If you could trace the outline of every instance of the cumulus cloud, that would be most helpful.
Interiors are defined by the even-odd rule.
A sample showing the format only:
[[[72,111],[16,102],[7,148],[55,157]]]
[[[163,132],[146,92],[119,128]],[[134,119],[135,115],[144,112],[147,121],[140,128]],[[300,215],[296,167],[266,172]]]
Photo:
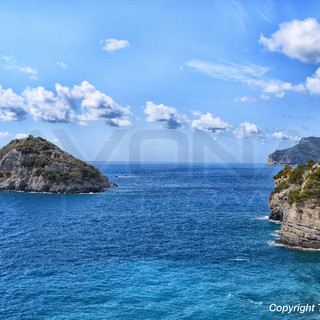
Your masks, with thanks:
[[[11,89],[3,89],[0,84],[0,121],[7,121],[22,120],[28,114],[32,116],[34,120],[57,123],[62,122],[74,122],[80,125],[87,125],[91,121],[102,120],[108,125],[115,127],[125,127],[132,126],[129,117],[131,114],[129,106],[123,108],[115,102],[112,98],[101,92],[85,80],[80,86],[76,85],[72,87],[62,86],[57,83],[55,86],[55,92],[47,90],[43,87],[28,88],[20,95],[15,94]]]
[[[12,56],[7,56],[3,55],[2,54],[1,59],[3,62],[3,68],[6,69],[12,69],[29,74],[31,79],[36,79],[37,70],[28,66],[24,66],[19,64],[17,60]]]
[[[112,98],[101,92],[85,80],[80,86],[76,85],[72,87],[62,86],[58,83],[55,85],[56,93],[47,90],[43,87],[32,88],[28,88],[22,93],[27,102],[28,111],[33,117],[37,121],[56,122],[75,122],[81,125],[88,125],[89,121],[103,120],[107,125],[118,127],[126,127],[132,125],[128,117],[131,114],[130,107],[122,107],[115,102]],[[78,104],[81,110],[78,113]]]
[[[270,96],[263,94],[258,97],[249,97],[245,96],[241,97],[238,97],[233,100],[236,102],[244,102],[251,103],[264,102],[270,100]]]
[[[23,139],[28,137],[28,135],[24,133],[20,133],[16,134],[15,138],[18,139]]]
[[[194,68],[198,71],[208,75],[214,78],[229,81],[239,81],[247,79],[255,78],[259,78],[265,74],[268,70],[268,68],[263,67],[252,64],[248,65],[241,65],[226,61],[222,64],[218,64],[206,61],[198,60],[195,59],[188,62],[187,63],[188,66]]]
[[[164,126],[169,129],[175,129],[180,127],[183,126],[189,122],[189,121],[186,115],[183,115],[179,113],[176,109],[172,107],[166,106],[162,104],[157,105],[150,101],[148,101],[145,106],[144,113],[148,115],[147,120],[149,122],[159,122],[163,123]]]
[[[129,42],[126,40],[124,40],[110,39],[100,40],[99,44],[102,45],[102,49],[108,51],[108,52],[112,52],[116,50],[123,49],[130,46]]]
[[[271,134],[272,139],[273,138],[283,140],[289,140],[298,141],[302,138],[301,137],[288,135],[281,131],[278,131]]]
[[[264,91],[262,92],[275,94],[278,98],[283,98],[285,94],[286,91],[291,91],[295,92],[304,93],[306,92],[305,86],[302,84],[294,85],[290,83],[286,82],[283,82],[279,80],[273,80],[267,81],[261,80],[252,79],[248,80],[244,80],[243,82],[247,83],[248,85],[253,86],[259,87]]]
[[[108,124],[112,126],[119,127],[127,127],[131,125],[131,123],[128,117],[131,113],[130,111],[130,107],[122,107],[115,102],[112,98],[103,93],[98,90],[92,85],[86,81],[83,81],[80,86],[75,85],[70,92],[65,89],[65,95],[71,99],[82,99],[81,104],[82,114],[76,117],[83,122],[98,120],[104,120]]]
[[[232,127],[232,126],[227,123],[223,121],[218,117],[214,118],[211,113],[207,112],[206,114],[199,114],[198,111],[195,115],[199,115],[199,119],[196,119],[192,121],[191,126],[193,129],[200,131],[207,132],[218,132],[225,131]]]
[[[27,88],[23,93],[23,95],[27,101],[28,111],[33,117],[36,121],[59,122],[71,122],[75,118],[73,109],[66,99],[58,95],[57,97],[52,91],[47,90],[43,87],[38,87],[34,88]],[[57,90],[57,84],[56,87]]]
[[[307,77],[305,86],[311,94],[320,94],[320,68],[318,68],[314,74],[310,77]]]
[[[10,89],[3,89],[1,85],[0,86],[0,121],[9,121],[20,120],[26,117],[26,106],[24,103],[24,99],[20,96],[13,92],[13,90],[9,88]]]
[[[308,18],[304,20],[294,20],[280,24],[279,29],[268,38],[261,35],[259,41],[263,45],[271,51],[276,52],[280,52],[291,58],[295,58],[307,63],[320,63],[320,48],[319,44],[320,40],[320,26],[315,18]]]
[[[259,134],[260,131],[259,130],[256,124],[250,123],[246,121],[240,124],[240,128],[236,128],[233,132],[236,137],[239,138],[245,138],[253,136]]]
[[[0,132],[0,138],[2,138],[10,135],[8,132]]]

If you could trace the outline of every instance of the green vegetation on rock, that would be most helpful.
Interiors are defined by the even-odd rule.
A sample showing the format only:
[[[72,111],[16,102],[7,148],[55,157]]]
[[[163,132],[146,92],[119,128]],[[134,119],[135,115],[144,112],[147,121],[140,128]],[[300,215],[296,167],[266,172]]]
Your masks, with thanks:
[[[309,159],[307,164],[298,166],[294,169],[287,165],[274,177],[275,180],[280,179],[284,179],[278,183],[271,195],[271,196],[284,190],[289,188],[292,184],[296,188],[288,193],[288,203],[291,204],[295,203],[299,205],[308,200],[314,199],[320,205],[320,167],[312,171],[315,162],[311,159]],[[309,174],[305,175],[308,170]]]
[[[289,165],[285,165],[284,169],[278,172],[278,174],[273,177],[274,180],[279,179],[286,176],[293,170],[291,166]]]
[[[94,168],[93,166],[75,158],[52,143],[40,137],[34,138],[32,135],[24,139],[20,139],[12,140],[10,143],[0,150],[0,161],[10,151],[14,149],[21,152],[25,156],[25,159],[21,161],[21,165],[31,170],[35,170],[35,174],[38,176],[42,175],[44,179],[50,182],[78,182],[80,181],[98,177],[100,173],[98,169]],[[50,169],[45,170],[45,166],[50,167],[53,163],[68,164],[69,171],[60,172],[59,170]]]
[[[295,168],[290,175],[288,180],[290,184],[291,183],[302,184],[303,180],[303,174],[308,170],[310,170],[314,163],[315,162],[311,159],[309,159],[307,164],[303,165],[300,165]]]
[[[289,185],[288,181],[283,181],[281,182],[276,186],[274,190],[271,194],[271,195],[281,192],[281,191],[286,189],[289,188],[290,184]]]
[[[111,185],[108,180],[100,171],[93,166],[72,156],[52,143],[40,137],[29,136],[23,139],[17,139],[13,140],[7,145],[0,150],[0,190],[13,190],[49,192],[59,193],[100,192]]]
[[[297,189],[290,192],[289,191],[288,198],[288,203],[291,204],[295,203],[300,204],[306,200],[307,200],[307,196],[305,194],[301,193],[301,190]]]

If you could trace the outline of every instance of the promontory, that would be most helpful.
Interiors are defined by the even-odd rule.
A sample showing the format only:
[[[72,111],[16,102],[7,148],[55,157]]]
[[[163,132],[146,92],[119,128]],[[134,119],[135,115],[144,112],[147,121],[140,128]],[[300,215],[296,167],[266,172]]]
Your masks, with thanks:
[[[269,199],[269,206],[271,209],[270,219],[280,221],[281,225],[278,243],[293,247],[299,248],[320,249],[320,164],[310,159],[307,164],[297,166],[294,170],[291,166],[287,165],[274,177],[275,188]]]
[[[317,162],[320,160],[320,137],[306,137],[300,139],[299,143],[292,147],[287,149],[277,150],[268,156],[267,165],[286,165],[284,164],[293,165],[302,165],[306,163],[310,158]]]
[[[49,193],[83,193],[100,192],[104,191],[107,187],[116,186],[115,184],[111,184],[106,176],[93,166],[85,162],[75,158],[52,143],[40,137],[29,136],[23,139],[14,139],[0,150],[0,191],[48,192]]]

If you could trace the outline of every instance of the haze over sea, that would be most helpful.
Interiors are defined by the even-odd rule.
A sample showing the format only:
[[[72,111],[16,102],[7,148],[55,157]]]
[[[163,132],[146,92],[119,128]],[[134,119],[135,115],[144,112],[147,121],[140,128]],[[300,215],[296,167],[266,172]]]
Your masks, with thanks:
[[[119,186],[100,194],[82,195],[61,195],[0,192],[0,294],[0,319],[13,319],[174,319],[282,319],[284,315],[272,313],[268,310],[271,303],[281,305],[316,304],[320,303],[320,254],[316,252],[298,251],[273,245],[279,225],[269,222],[265,217],[269,215],[268,198],[274,187],[272,177],[282,168],[248,164],[134,164],[114,163],[106,165],[95,163],[97,167]],[[285,315],[289,319],[314,319],[319,313],[301,314]]]

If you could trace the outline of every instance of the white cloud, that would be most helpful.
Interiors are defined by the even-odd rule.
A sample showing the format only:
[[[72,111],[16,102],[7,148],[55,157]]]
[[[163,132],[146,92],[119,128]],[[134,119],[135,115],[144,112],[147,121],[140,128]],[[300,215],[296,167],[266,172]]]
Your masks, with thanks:
[[[200,117],[202,114],[202,112],[198,110],[191,110],[193,115],[196,117]]]
[[[186,63],[188,66],[194,68],[198,71],[206,74],[214,78],[229,81],[239,81],[254,78],[259,78],[265,74],[268,70],[268,68],[258,66],[253,64],[249,65],[241,65],[226,61],[224,64],[217,64],[205,61],[199,60],[192,60]]]
[[[171,129],[175,129],[179,127],[183,126],[189,122],[189,121],[186,115],[183,115],[179,113],[176,109],[172,107],[166,106],[162,104],[157,105],[150,101],[148,101],[144,110],[144,113],[148,115],[147,120],[149,122],[159,122],[163,123],[166,128]]]
[[[101,92],[85,80],[80,86],[76,85],[70,88],[66,86],[62,86],[58,83],[55,85],[56,93],[45,89],[44,87],[28,88],[22,93],[22,96],[16,94],[10,89],[5,90],[0,86],[0,121],[10,121],[23,119],[27,113],[31,115],[35,121],[58,122],[74,122],[80,125],[88,125],[88,121],[102,120],[108,125],[116,127],[126,127],[131,125],[129,118],[131,114],[129,106],[123,108],[115,102],[112,98]]]
[[[116,50],[123,49],[130,46],[129,42],[126,40],[125,40],[110,39],[100,40],[99,44],[102,45],[102,49],[107,51],[112,52]]]
[[[312,77],[307,77],[305,86],[311,94],[320,94],[320,68],[318,68],[314,74],[313,73]]]
[[[211,113],[207,112],[207,114],[202,114],[196,113],[200,118],[192,121],[191,126],[193,129],[205,132],[218,132],[225,131],[232,127],[232,126],[227,123],[223,121],[218,117],[214,118]]]
[[[251,86],[255,86],[259,87],[266,93],[271,93],[275,94],[275,96],[279,98],[283,98],[285,94],[286,91],[291,91],[295,92],[304,93],[306,92],[305,86],[302,84],[294,85],[290,83],[286,82],[283,82],[279,80],[272,80],[268,81],[251,79],[250,80],[246,80],[242,81],[244,82]]]
[[[68,69],[68,66],[63,62],[56,62],[58,66],[62,68],[63,69]]]
[[[245,96],[241,97],[238,97],[233,100],[236,102],[246,102],[250,103],[265,102],[269,100],[270,100],[270,96],[263,94],[262,94],[258,97],[249,97]]]
[[[75,85],[70,92],[64,89],[64,94],[68,97],[76,99],[82,99],[81,106],[82,114],[77,116],[77,119],[85,125],[89,121],[100,120],[104,120],[108,125],[116,127],[127,127],[132,125],[128,117],[131,114],[129,106],[125,107],[122,107],[115,102],[112,98],[99,91],[92,85],[86,81],[83,81],[80,86]]]
[[[2,138],[10,135],[8,132],[0,132],[0,138]]]
[[[1,59],[3,62],[3,68],[6,69],[12,69],[29,74],[31,79],[36,79],[37,70],[28,66],[24,66],[19,64],[17,60],[12,56],[6,56],[2,55],[1,58]]]
[[[23,119],[26,115],[26,107],[24,103],[24,99],[20,96],[14,93],[12,89],[3,89],[1,85],[0,86],[0,121],[10,121],[19,120]]]
[[[291,140],[298,141],[302,138],[301,137],[288,135],[282,132],[282,131],[278,131],[271,134],[271,136],[272,138],[284,140]]]
[[[107,124],[113,127],[130,127],[132,124],[129,119],[121,119],[115,118],[105,119],[106,124]]]
[[[24,133],[20,133],[16,134],[15,138],[18,139],[23,139],[28,137],[28,135]]]
[[[291,83],[278,80],[262,80],[262,78],[268,70],[268,68],[255,65],[241,65],[226,61],[222,64],[218,64],[199,60],[192,60],[186,63],[190,67],[194,68],[198,71],[217,79],[228,81],[241,81],[251,86],[260,87],[264,93],[271,93],[280,98],[284,97],[286,91],[289,91],[302,93],[306,93],[306,89],[303,83],[295,85]],[[269,95],[262,94],[258,98],[243,96],[245,97],[238,97],[233,101],[238,102],[247,102],[252,103],[266,101],[270,99]]]
[[[39,87],[35,88],[27,88],[23,93],[23,95],[27,101],[28,111],[33,117],[36,121],[59,122],[69,122],[73,121],[75,117],[73,108],[68,101],[64,97],[60,95],[56,96],[52,91],[45,90],[45,87]],[[57,92],[61,86],[57,83],[56,88]]]
[[[315,18],[308,18],[304,20],[294,20],[280,24],[279,29],[268,38],[261,35],[259,41],[262,44],[271,51],[276,52],[280,52],[291,58],[295,58],[307,63],[320,63],[320,26]]]
[[[260,132],[256,124],[250,123],[246,121],[240,124],[240,128],[236,128],[233,132],[236,137],[239,138],[245,138],[256,135]]]

